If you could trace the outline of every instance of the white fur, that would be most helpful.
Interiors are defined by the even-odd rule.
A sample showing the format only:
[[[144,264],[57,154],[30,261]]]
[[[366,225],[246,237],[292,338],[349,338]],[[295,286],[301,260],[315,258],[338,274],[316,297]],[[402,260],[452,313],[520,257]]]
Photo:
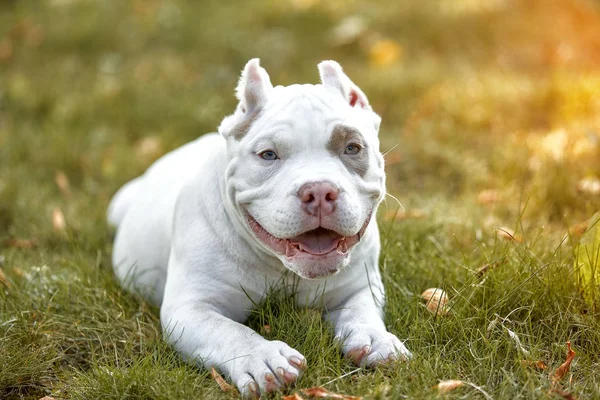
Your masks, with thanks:
[[[327,180],[341,188],[336,212],[327,222],[343,235],[352,235],[358,231],[370,212],[374,213],[385,192],[385,179],[377,134],[379,116],[372,112],[365,95],[342,71],[338,64],[330,61],[319,64],[323,85],[296,85],[272,88],[267,72],[252,59],[243,71],[237,91],[240,103],[234,114],[224,119],[217,134],[209,134],[162,157],[142,176],[125,185],[114,197],[109,208],[108,221],[118,226],[113,253],[113,264],[117,276],[126,288],[139,290],[161,307],[161,322],[167,339],[187,360],[219,369],[247,396],[273,391],[294,381],[303,372],[295,360],[305,362],[302,355],[282,342],[266,340],[243,324],[255,303],[261,302],[269,288],[287,282],[282,277],[294,278],[294,264],[281,255],[274,254],[254,236],[245,219],[247,212],[275,237],[293,237],[313,227],[303,214],[296,194],[303,183]],[[367,345],[364,357],[357,359],[358,364],[371,366],[410,354],[401,342],[384,328],[382,308],[384,293],[378,266],[380,245],[377,225],[373,217],[359,243],[351,249],[343,268],[335,275],[315,280],[297,279],[297,301],[308,306],[323,305],[325,318],[331,321],[344,354],[355,357]],[[363,177],[353,174],[326,147],[333,127],[342,123],[359,130],[369,146],[369,169]],[[242,139],[233,137],[231,130],[250,117],[249,113],[261,113]],[[275,165],[267,162],[256,153],[275,147],[281,158]],[[350,90],[362,97],[357,107],[348,104]],[[290,380],[280,376],[271,382],[269,374],[284,372]]]

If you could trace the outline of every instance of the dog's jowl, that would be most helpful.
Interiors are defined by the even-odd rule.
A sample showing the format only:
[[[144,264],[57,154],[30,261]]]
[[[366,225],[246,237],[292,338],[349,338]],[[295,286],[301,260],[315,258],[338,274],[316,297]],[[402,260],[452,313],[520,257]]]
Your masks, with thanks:
[[[365,94],[346,76],[337,62],[325,61],[318,65],[322,83],[272,87],[269,76],[255,58],[245,65],[236,91],[239,103],[234,113],[223,120],[216,133],[208,134],[162,157],[143,175],[126,184],[113,198],[108,211],[108,221],[117,227],[113,256],[114,272],[126,288],[139,291],[159,306],[164,336],[188,361],[219,369],[246,396],[255,396],[293,384],[307,367],[305,357],[282,341],[268,341],[243,324],[256,301],[260,302],[270,288],[285,281],[282,276],[296,277],[298,302],[319,298],[324,317],[332,323],[344,354],[361,366],[371,366],[411,356],[400,340],[386,330],[382,317],[384,294],[378,266],[380,242],[375,213],[385,193],[385,177],[378,139],[380,117],[373,112]]]

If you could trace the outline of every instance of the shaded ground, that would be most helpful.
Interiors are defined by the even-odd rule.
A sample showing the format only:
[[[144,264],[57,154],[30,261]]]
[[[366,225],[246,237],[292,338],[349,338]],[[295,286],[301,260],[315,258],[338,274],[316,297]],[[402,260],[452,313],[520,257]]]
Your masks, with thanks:
[[[247,2],[118,1],[50,0],[0,2],[0,272],[0,397],[37,399],[49,394],[57,398],[225,398],[208,373],[185,365],[160,340],[157,310],[118,289],[110,267],[111,232],[103,219],[108,200],[121,184],[142,172],[159,155],[213,129],[235,106],[233,91],[239,71],[249,58],[260,57],[275,84],[317,81],[316,63],[335,58],[368,95],[375,110],[383,117],[382,145],[386,155],[389,192],[403,204],[403,211],[390,196],[380,213],[385,248],[381,263],[388,290],[387,324],[417,354],[413,363],[376,371],[357,371],[341,358],[317,312],[294,309],[292,303],[276,295],[248,322],[268,338],[284,340],[307,356],[310,367],[299,387],[323,385],[331,390],[375,398],[435,398],[438,380],[457,379],[471,382],[496,399],[560,397],[555,388],[582,398],[600,397],[600,313],[578,272],[595,262],[574,262],[574,251],[600,201],[600,73],[600,13],[598,4],[580,0],[492,0],[373,2],[300,0]],[[428,287],[443,287],[450,296],[451,312],[445,318],[428,313],[418,294]],[[577,354],[568,376],[554,386],[548,375],[565,360],[565,342],[570,339]],[[448,397],[484,398],[479,390],[466,386],[451,392]],[[530,367],[530,361],[544,361],[545,371]]]

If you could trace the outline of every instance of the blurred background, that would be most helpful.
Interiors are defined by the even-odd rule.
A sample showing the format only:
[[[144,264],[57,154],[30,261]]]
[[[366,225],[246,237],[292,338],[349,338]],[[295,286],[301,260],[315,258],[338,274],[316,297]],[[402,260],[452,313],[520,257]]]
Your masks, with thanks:
[[[386,152],[389,191],[403,203],[404,212],[388,204],[388,213],[399,218],[437,217],[440,222],[456,223],[475,233],[479,226],[509,225],[522,215],[526,226],[547,222],[565,227],[584,221],[600,207],[600,3],[583,0],[532,0],[372,1],[368,2],[303,0],[245,2],[147,0],[131,1],[45,0],[0,2],[0,237],[26,237],[39,228],[43,232],[55,207],[59,207],[71,225],[80,230],[96,229],[110,196],[120,184],[141,173],[158,156],[211,130],[236,106],[233,92],[239,72],[247,60],[258,56],[276,84],[317,83],[316,63],[324,59],[337,59],[352,79],[366,92],[375,110],[382,116],[382,151]],[[66,180],[75,193],[66,205],[57,195],[56,179]]]
[[[584,221],[600,208],[600,3],[586,0],[501,0],[385,1],[298,0],[249,2],[145,0],[118,1],[48,0],[42,1],[0,1],[0,237],[26,237],[45,227],[57,206],[72,228],[95,231],[111,194],[124,182],[139,174],[158,156],[217,127],[222,118],[235,109],[234,88],[240,70],[248,59],[258,56],[275,84],[317,83],[316,63],[325,59],[336,59],[369,97],[374,109],[382,116],[382,151],[386,152],[389,191],[403,203],[404,211],[388,202],[388,218],[435,218],[440,222],[466,226],[464,238],[476,237],[477,229],[514,223],[527,227],[549,222],[563,228]],[[73,189],[68,202],[58,195],[57,180],[62,180]]]

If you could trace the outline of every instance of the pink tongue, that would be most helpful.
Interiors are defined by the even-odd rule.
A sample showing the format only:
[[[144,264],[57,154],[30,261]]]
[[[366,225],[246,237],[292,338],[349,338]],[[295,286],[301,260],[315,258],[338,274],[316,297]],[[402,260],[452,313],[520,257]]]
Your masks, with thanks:
[[[313,254],[325,254],[335,249],[342,238],[339,234],[329,230],[321,228],[302,234],[290,240],[294,244],[299,246],[301,250]]]

